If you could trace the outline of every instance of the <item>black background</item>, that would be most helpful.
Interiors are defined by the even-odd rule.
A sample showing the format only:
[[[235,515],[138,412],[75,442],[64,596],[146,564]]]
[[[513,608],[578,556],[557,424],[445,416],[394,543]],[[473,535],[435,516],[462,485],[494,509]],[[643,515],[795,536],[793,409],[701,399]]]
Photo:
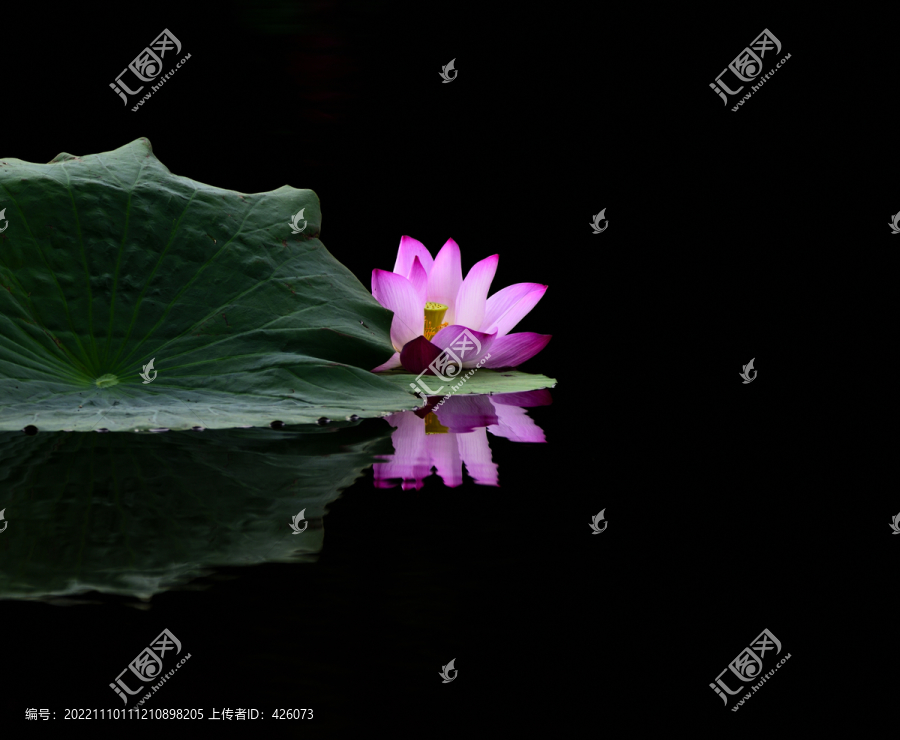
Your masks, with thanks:
[[[323,208],[322,242],[368,286],[372,268],[390,269],[402,234],[421,240],[434,253],[451,236],[461,245],[464,270],[491,253],[502,257],[493,289],[523,281],[547,283],[550,290],[518,329],[554,334],[546,350],[521,368],[558,379],[552,406],[531,410],[549,444],[523,445],[491,439],[502,487],[446,489],[433,477],[421,491],[374,490],[370,472],[330,508],[325,550],[315,566],[270,565],[222,571],[203,594],[179,590],[154,598],[152,608],[2,604],[3,678],[17,686],[2,698],[2,723],[18,721],[25,706],[116,707],[107,681],[164,626],[176,633],[194,657],[152,707],[314,707],[318,725],[397,727],[414,715],[433,731],[469,716],[492,727],[523,720],[573,734],[576,726],[601,730],[617,719],[664,728],[759,722],[768,730],[837,721],[863,722],[884,710],[897,685],[889,670],[895,638],[896,546],[886,524],[900,506],[887,472],[896,393],[891,393],[897,273],[885,218],[900,208],[894,177],[894,41],[887,18],[721,7],[715,11],[646,8],[627,14],[605,8],[413,8],[394,4],[321,2],[141,9],[140,13],[62,9],[11,20],[2,51],[7,62],[0,154],[35,162],[111,150],[145,135],[170,171],[221,187],[252,193],[289,185],[316,190]],[[707,685],[764,627],[773,631],[793,658],[735,717]],[[766,26],[792,57],[737,113],[724,106],[707,84]],[[192,56],[137,113],[124,106],[107,84],[166,26]],[[589,536],[588,521],[603,507],[610,524],[603,536]],[[441,665],[455,656],[459,679],[445,686],[436,678]],[[594,236],[588,222],[604,207],[611,228]],[[737,374],[752,357],[759,380],[743,386]],[[441,85],[439,69],[455,57],[458,79]]]

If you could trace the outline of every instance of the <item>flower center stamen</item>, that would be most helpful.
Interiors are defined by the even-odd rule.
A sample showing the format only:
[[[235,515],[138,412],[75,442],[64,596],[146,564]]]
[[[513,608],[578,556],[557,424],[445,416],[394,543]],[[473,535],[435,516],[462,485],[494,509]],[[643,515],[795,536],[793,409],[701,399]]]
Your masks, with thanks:
[[[434,302],[426,302],[424,310],[424,337],[430,341],[435,334],[441,329],[449,325],[446,322],[441,323],[449,306]]]
[[[433,412],[429,412],[425,418],[425,435],[436,434],[445,434],[449,432],[449,428],[441,424],[437,416]]]

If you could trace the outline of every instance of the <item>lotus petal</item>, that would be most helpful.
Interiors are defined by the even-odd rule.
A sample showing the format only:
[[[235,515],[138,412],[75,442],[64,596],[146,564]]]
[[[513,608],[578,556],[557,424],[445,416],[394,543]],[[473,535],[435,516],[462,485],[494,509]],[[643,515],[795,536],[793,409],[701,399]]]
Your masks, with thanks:
[[[382,306],[394,312],[391,328],[391,340],[395,350],[400,351],[410,341],[424,333],[424,319],[423,304],[419,303],[417,293],[408,279],[397,274],[375,268],[372,275],[372,294]]]
[[[426,272],[430,272],[433,263],[433,259],[430,253],[422,243],[408,236],[403,236],[400,243],[396,260],[393,272],[404,277],[408,278],[410,274],[415,257],[418,256]]]
[[[481,326],[485,315],[487,295],[496,272],[499,259],[499,255],[495,254],[480,261],[473,266],[462,283],[458,292],[455,303],[455,322],[468,327],[476,328]]]
[[[531,332],[521,332],[497,338],[492,344],[490,351],[490,356],[483,367],[488,368],[498,368],[515,367],[539,353],[551,339],[553,335],[544,335]]]

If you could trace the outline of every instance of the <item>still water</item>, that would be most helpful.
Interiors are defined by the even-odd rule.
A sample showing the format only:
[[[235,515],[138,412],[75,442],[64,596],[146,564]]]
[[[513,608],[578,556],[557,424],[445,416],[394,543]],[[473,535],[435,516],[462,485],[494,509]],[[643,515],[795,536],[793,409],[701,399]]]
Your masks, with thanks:
[[[139,433],[5,433],[0,436],[0,478],[6,528],[0,535],[0,615],[22,651],[21,708],[47,708],[60,719],[65,709],[203,708],[207,719],[214,709],[256,709],[270,717],[283,709],[311,709],[317,724],[340,727],[356,721],[352,708],[383,694],[386,704],[449,684],[475,661],[465,656],[472,615],[463,604],[495,578],[473,520],[504,481],[513,448],[548,447],[539,417],[550,410],[551,390],[431,399],[425,408],[376,419],[293,427]],[[47,666],[78,664],[78,681],[46,681]]]

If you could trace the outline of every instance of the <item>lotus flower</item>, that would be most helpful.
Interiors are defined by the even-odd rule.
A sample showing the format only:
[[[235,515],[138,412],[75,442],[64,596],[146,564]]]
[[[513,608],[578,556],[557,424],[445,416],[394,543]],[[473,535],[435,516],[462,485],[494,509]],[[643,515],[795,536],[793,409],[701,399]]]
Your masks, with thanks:
[[[546,439],[543,432],[527,414],[526,408],[551,404],[550,391],[543,389],[527,392],[487,395],[454,395],[441,400],[440,396],[430,397],[426,406],[418,410],[392,414],[384,418],[395,428],[392,437],[395,454],[378,456],[387,462],[373,464],[374,483],[377,488],[392,488],[400,479],[403,490],[421,489],[434,467],[446,486],[455,487],[462,483],[462,464],[476,484],[498,486],[498,465],[493,462],[487,432],[517,442],[545,443]]]
[[[463,368],[474,368],[485,355],[491,355],[481,367],[490,368],[514,367],[531,358],[546,346],[552,336],[529,332],[508,334],[542,297],[548,286],[536,283],[522,283],[511,285],[487,297],[500,257],[495,254],[474,264],[463,281],[459,246],[449,238],[434,259],[421,242],[404,235],[401,240],[393,272],[375,269],[372,274],[372,294],[382,306],[394,312],[391,328],[391,341],[396,353],[383,364],[373,369],[375,373],[401,367],[417,374],[467,328],[481,343],[480,352],[463,357]],[[406,346],[415,340],[419,340],[407,353],[401,362],[401,354]]]

